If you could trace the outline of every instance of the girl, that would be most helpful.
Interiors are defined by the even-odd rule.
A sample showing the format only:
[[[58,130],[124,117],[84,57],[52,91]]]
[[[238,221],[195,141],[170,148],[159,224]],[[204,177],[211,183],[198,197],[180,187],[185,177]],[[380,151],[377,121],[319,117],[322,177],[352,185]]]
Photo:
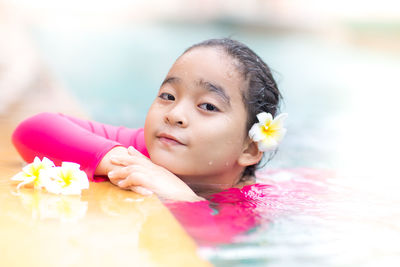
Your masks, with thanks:
[[[130,129],[81,120],[60,114],[41,113],[24,121],[17,127],[12,137],[14,145],[25,160],[30,163],[35,156],[51,158],[57,165],[62,161],[78,162],[92,181],[110,180],[114,184],[124,189],[130,189],[139,193],[146,194],[153,192],[161,197],[176,200],[197,201],[213,192],[218,192],[232,187],[241,188],[246,185],[255,183],[254,172],[263,155],[263,146],[254,130],[249,137],[249,129],[257,123],[257,115],[265,111],[275,117],[281,96],[276,84],[267,65],[250,49],[240,42],[229,39],[212,39],[194,45],[186,50],[173,64],[161,86],[159,92],[147,114],[144,129]]]

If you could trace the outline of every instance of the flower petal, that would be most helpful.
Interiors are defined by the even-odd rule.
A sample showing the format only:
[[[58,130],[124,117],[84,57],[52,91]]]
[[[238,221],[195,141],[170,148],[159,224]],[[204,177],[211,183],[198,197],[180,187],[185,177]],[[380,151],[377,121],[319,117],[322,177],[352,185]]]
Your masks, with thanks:
[[[278,143],[282,140],[285,135],[287,131],[287,129],[285,128],[283,128],[279,130],[276,135],[276,140]]]
[[[279,114],[271,123],[270,128],[271,126],[271,129],[275,130],[279,129],[283,127],[283,123],[284,121],[287,117],[288,116],[287,113],[282,113],[284,114]]]
[[[54,167],[55,167],[55,166],[54,162],[49,159],[45,157],[43,157],[42,162],[41,162],[45,168]]]
[[[273,150],[278,146],[278,142],[273,138],[266,138],[257,144],[260,150],[265,152],[268,151]]]
[[[18,173],[11,178],[11,180],[16,181],[24,181],[27,177],[31,177],[24,172],[20,172]]]
[[[36,165],[37,167],[37,164],[36,163],[33,163],[29,164],[25,166],[22,168],[22,172],[23,172],[28,175],[31,176],[33,176],[35,171],[35,169],[37,169]]]
[[[259,123],[255,123],[249,131],[249,135],[252,140],[256,142],[261,141],[264,137],[262,133],[261,127]]]
[[[278,116],[276,116],[274,120],[278,120],[283,122],[288,116],[288,113],[283,113],[279,114]]]
[[[269,124],[273,119],[272,115],[270,113],[262,112],[257,115],[257,119],[258,119],[260,124],[263,125]]]
[[[78,171],[80,172],[76,175],[80,178],[78,179],[80,184],[81,189],[88,189],[89,187],[89,181],[86,173],[82,171]]]
[[[36,164],[40,164],[41,162],[40,158],[36,156],[34,159],[35,160],[31,163]]]

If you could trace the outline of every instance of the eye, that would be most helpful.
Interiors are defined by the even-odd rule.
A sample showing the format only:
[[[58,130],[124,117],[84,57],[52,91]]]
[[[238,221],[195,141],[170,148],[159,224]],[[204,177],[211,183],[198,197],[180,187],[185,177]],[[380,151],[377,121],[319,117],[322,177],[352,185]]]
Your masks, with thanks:
[[[172,94],[166,93],[161,93],[159,96],[160,98],[165,100],[174,101],[175,99],[175,98]]]
[[[218,112],[219,110],[215,105],[208,103],[202,103],[204,104],[200,104],[199,107],[205,110],[214,112]]]

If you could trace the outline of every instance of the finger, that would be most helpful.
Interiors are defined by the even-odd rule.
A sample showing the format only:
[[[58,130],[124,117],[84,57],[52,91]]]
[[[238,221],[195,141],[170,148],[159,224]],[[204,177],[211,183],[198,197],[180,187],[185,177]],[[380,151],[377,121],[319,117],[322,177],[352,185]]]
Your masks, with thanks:
[[[124,180],[119,178],[115,179],[109,178],[110,182],[113,184],[118,186],[118,182],[122,180]]]
[[[141,186],[134,186],[130,187],[130,190],[137,193],[145,196],[150,195],[154,194],[153,193],[153,192]]]
[[[131,146],[129,147],[128,148],[128,155],[112,155],[110,159],[111,163],[122,166],[126,166],[134,164],[139,164],[144,162],[148,160],[148,158],[143,155],[138,151]]]
[[[123,166],[126,166],[134,164],[139,162],[142,160],[136,155],[132,155],[128,154],[130,155],[114,155],[110,157],[110,159],[111,163]]]
[[[118,185],[119,187],[127,189],[133,186],[141,186],[142,184],[141,174],[139,173],[131,173],[124,179],[118,182]]]
[[[137,185],[132,184],[132,182],[127,179],[125,179],[120,181],[119,181],[117,185],[122,188],[126,188],[125,189],[134,187],[135,186]]]
[[[137,171],[138,167],[139,166],[133,165],[129,165],[129,166],[118,168],[120,169],[115,169],[111,171],[108,173],[108,177],[111,179],[125,179],[133,172]]]
[[[131,146],[129,146],[128,149],[128,154],[132,156],[135,156],[141,158],[146,158],[147,160],[147,157],[146,157],[141,153],[133,147]]]

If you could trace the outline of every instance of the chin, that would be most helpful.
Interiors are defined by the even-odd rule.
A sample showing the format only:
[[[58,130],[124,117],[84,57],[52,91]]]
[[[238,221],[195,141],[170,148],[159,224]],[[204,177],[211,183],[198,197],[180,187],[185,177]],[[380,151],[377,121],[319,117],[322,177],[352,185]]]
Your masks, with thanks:
[[[183,168],[184,163],[180,163],[183,161],[170,156],[154,154],[154,152],[152,156],[152,154],[150,154],[150,158],[152,162],[166,169],[176,175],[182,174],[183,171],[184,173],[184,166]]]

